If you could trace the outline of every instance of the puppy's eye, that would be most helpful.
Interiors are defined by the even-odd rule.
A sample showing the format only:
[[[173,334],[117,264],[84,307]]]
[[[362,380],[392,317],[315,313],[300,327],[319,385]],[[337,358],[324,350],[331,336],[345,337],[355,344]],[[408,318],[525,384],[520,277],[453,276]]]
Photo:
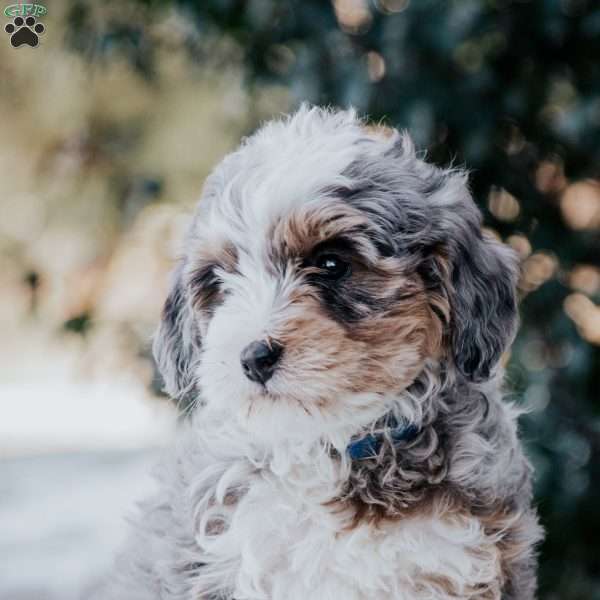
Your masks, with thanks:
[[[216,271],[219,268],[215,265],[207,265],[197,270],[191,280],[191,285],[193,292],[195,302],[200,309],[210,311],[220,299],[222,295],[221,290],[222,280]]]
[[[215,265],[209,265],[197,271],[197,272],[193,279],[193,283],[207,290],[213,290],[219,287],[222,282],[216,272],[217,266]]]
[[[331,280],[338,280],[350,274],[351,272],[351,264],[337,255],[332,253],[320,255],[315,262],[315,266],[323,271],[321,275]]]

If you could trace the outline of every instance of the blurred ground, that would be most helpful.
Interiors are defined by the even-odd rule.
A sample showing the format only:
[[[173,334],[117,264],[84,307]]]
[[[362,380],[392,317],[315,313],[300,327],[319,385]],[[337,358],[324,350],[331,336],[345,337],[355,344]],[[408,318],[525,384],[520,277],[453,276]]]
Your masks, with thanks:
[[[123,541],[126,533],[125,516],[134,510],[133,499],[142,497],[153,489],[148,473],[158,454],[152,451],[105,451],[25,457],[0,461],[0,562],[0,600],[79,600],[86,597],[110,571],[115,551]]]

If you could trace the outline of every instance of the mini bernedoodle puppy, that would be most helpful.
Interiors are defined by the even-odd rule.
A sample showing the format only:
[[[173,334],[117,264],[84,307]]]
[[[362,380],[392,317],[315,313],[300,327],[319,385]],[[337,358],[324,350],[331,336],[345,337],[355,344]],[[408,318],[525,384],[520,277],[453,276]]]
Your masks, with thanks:
[[[352,112],[303,107],[294,116],[266,124],[223,161],[208,179],[185,242],[153,349],[168,392],[196,407],[157,473],[160,487],[155,497],[145,502],[126,549],[118,561],[111,597],[126,600],[438,600],[443,599],[530,600],[536,587],[535,547],[542,534],[532,503],[531,470],[517,438],[517,409],[502,399],[500,358],[514,337],[517,315],[515,292],[518,265],[510,250],[481,232],[481,217],[469,193],[465,171],[435,167],[418,157],[407,134],[370,129]]]

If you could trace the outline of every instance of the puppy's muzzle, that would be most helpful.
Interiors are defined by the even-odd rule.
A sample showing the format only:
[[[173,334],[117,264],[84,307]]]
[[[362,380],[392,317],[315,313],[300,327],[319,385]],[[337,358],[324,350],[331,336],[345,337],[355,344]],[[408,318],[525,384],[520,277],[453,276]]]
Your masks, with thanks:
[[[249,344],[241,353],[240,358],[242,369],[247,378],[258,383],[264,384],[271,378],[277,367],[283,351],[283,346],[275,341],[271,340],[267,341],[255,341]]]

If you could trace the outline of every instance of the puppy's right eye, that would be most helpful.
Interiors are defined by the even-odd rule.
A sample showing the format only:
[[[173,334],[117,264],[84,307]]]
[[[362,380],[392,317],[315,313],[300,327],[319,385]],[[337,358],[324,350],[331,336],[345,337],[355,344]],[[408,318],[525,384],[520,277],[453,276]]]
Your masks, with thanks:
[[[340,257],[340,256],[333,253],[328,253],[320,255],[315,262],[315,266],[322,271],[321,276],[331,280],[338,280],[350,274],[351,270],[351,264]]]
[[[212,264],[204,266],[197,270],[192,278],[190,283],[193,290],[193,294],[196,304],[201,310],[210,311],[218,303],[222,296],[221,287],[223,282],[221,278],[217,273],[218,265]]]
[[[215,287],[220,285],[221,281],[220,277],[216,274],[217,265],[208,265],[199,270],[194,277],[194,283],[205,289]]]

